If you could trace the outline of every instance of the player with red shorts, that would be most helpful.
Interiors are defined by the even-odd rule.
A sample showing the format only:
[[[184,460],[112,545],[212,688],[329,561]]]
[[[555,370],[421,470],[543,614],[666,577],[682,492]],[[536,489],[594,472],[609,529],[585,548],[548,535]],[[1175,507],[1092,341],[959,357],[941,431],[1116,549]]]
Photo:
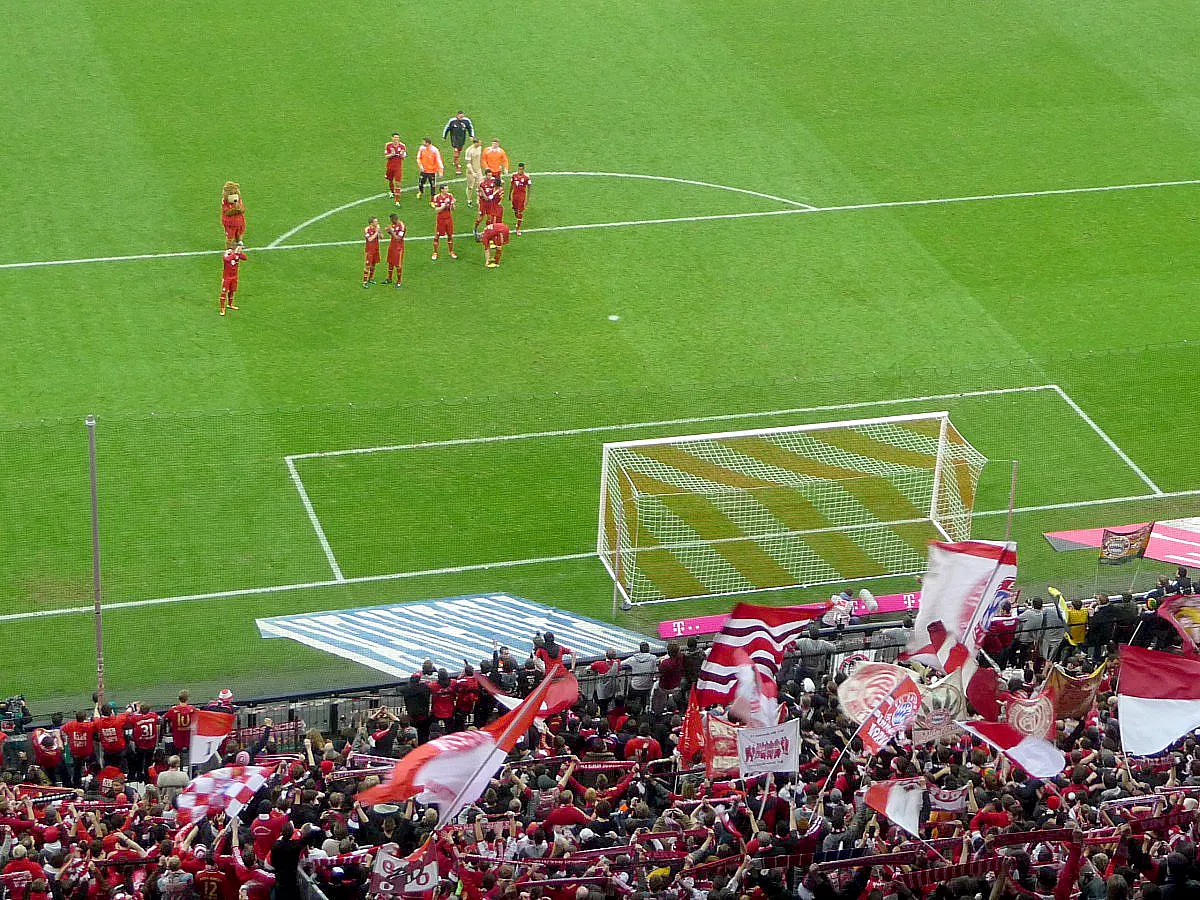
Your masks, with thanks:
[[[525,211],[527,205],[528,193],[531,180],[526,171],[523,163],[518,163],[517,170],[510,178],[510,192],[511,204],[516,220],[515,234],[520,235]]]
[[[395,288],[401,287],[403,256],[404,258],[404,241],[406,230],[404,222],[400,221],[398,215],[393,213],[389,217],[390,222],[386,229],[389,236],[387,271],[387,278],[383,284],[390,284],[393,280],[393,269],[395,274]]]
[[[248,259],[243,248],[243,244],[240,240],[235,243],[233,247],[225,251],[223,255],[223,266],[222,283],[219,301],[219,314],[222,316],[226,315],[226,309],[236,310],[240,308],[235,304],[235,294],[238,288],[238,279],[240,263]]]
[[[230,249],[243,238],[245,230],[245,208],[241,196],[240,187],[236,182],[227,181],[224,185],[222,191],[221,210],[222,224],[226,237],[226,249]]]
[[[484,221],[488,224],[501,220],[503,216],[502,204],[503,196],[503,187],[499,175],[493,175],[484,179],[479,189],[479,210],[473,228],[477,238],[480,221]]]
[[[365,249],[365,261],[362,287],[366,288],[370,285],[375,284],[374,277],[375,268],[380,260],[380,245],[381,229],[377,217],[371,217],[364,229]]]
[[[407,155],[406,146],[401,142],[399,133],[392,133],[392,140],[385,145],[386,177],[388,187],[396,205],[400,205],[403,161]]]
[[[454,232],[453,219],[453,211],[455,204],[455,199],[443,183],[431,204],[437,212],[436,216],[435,233],[433,245],[432,260],[438,260],[439,241],[442,236],[446,237],[450,258],[458,259],[453,247],[453,236]]]
[[[485,229],[482,236],[485,253],[485,265],[489,268],[499,267],[503,247],[510,241],[510,228],[502,221],[496,221],[489,224]]]

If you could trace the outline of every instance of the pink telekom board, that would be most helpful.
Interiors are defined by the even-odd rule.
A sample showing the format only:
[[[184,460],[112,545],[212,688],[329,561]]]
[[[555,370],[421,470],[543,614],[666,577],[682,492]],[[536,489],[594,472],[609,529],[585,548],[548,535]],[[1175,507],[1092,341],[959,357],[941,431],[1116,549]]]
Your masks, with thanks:
[[[721,614],[663,621],[658,624],[658,634],[663,640],[670,639],[719,633],[730,614]],[[873,612],[868,611],[866,604],[856,596],[851,602],[851,614],[862,619],[885,614],[917,610],[919,606],[920,592],[912,592],[874,597],[879,609]]]

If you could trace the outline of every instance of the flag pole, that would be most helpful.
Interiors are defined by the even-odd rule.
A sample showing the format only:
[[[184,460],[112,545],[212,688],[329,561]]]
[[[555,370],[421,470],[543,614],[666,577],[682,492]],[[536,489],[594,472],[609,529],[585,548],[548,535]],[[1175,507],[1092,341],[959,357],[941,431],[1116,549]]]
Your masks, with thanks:
[[[91,510],[93,596],[93,610],[95,626],[96,666],[97,690],[97,704],[102,705],[104,701],[103,621],[102,600],[100,543],[98,509],[98,486],[96,456],[96,417],[89,414],[85,419],[88,436],[89,471]]]
[[[540,709],[542,701],[547,693],[555,675],[563,668],[561,662],[557,662],[547,671],[543,680],[525,700],[522,705],[532,704],[535,710]],[[476,767],[471,776],[457,793],[453,801],[446,809],[456,809],[469,789],[490,764],[490,755]],[[496,742],[496,746],[502,748],[508,742],[514,738],[523,718],[521,714],[515,714]],[[445,812],[439,809],[439,819],[437,827],[441,827],[446,823],[442,820]],[[523,707],[519,706],[512,713],[516,713]]]
[[[1017,481],[1019,464],[1019,460],[1013,458],[1012,463],[1009,498],[1007,512],[1005,538],[1005,543],[1010,542],[1013,528],[1013,520],[1015,509],[1015,499],[1017,487]]]

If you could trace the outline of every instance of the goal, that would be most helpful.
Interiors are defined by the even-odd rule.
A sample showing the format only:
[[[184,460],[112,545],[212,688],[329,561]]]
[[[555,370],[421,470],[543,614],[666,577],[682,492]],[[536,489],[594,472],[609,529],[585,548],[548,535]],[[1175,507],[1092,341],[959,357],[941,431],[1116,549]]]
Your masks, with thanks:
[[[928,540],[963,540],[970,536],[972,511],[980,476],[987,461],[954,427],[947,411],[731,432],[606,443],[603,448],[597,553],[628,606],[923,572]]]

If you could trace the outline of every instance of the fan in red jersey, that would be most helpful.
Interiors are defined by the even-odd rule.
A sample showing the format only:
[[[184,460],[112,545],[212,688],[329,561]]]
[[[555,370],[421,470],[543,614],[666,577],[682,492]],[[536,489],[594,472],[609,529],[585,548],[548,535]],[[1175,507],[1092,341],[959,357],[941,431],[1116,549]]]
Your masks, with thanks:
[[[219,301],[219,314],[225,316],[227,309],[237,310],[239,308],[235,303],[235,295],[238,288],[238,277],[240,264],[247,259],[242,242],[238,241],[223,254],[223,266],[222,283]]]
[[[221,204],[221,216],[226,238],[226,249],[230,249],[243,238],[246,226],[245,219],[245,208],[239,184],[228,180],[223,186]]]
[[[178,754],[187,752],[189,745],[192,721],[197,709],[189,703],[189,691],[181,690],[178,695],[179,703],[169,709],[163,716],[170,730],[170,738],[167,744],[167,749],[170,754]]]

